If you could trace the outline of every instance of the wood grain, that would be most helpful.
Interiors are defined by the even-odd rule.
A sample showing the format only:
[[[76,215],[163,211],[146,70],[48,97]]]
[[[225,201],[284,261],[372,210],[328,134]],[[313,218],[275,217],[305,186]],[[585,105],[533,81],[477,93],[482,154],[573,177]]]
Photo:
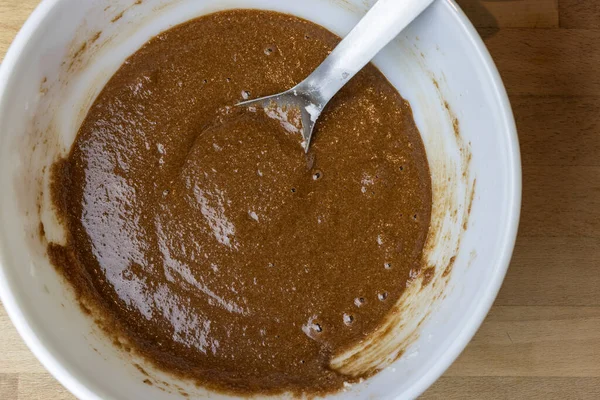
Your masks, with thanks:
[[[600,98],[593,96],[553,96],[549,97],[531,96],[520,96],[512,95],[511,100],[514,114],[519,130],[519,136],[522,154],[522,161],[526,166],[549,167],[585,167],[600,166]],[[576,120],[577,129],[572,128]]]
[[[457,0],[485,39],[502,75],[511,98],[521,144],[524,179],[522,220],[512,264],[495,304],[483,325],[465,351],[441,379],[423,395],[423,399],[600,399],[600,181],[600,1],[589,0]],[[0,308],[0,399],[73,399],[71,395],[50,376],[27,349],[11,324],[5,312]],[[0,0],[0,59],[27,16],[37,4],[38,0]]]
[[[515,250],[514,258],[502,288],[496,301],[496,305],[503,306],[589,306],[600,307],[600,299],[598,295],[598,290],[600,283],[600,261],[597,256],[597,238],[595,242],[596,249],[590,254],[576,255],[570,258],[568,254],[562,254],[561,250],[563,245],[571,245],[575,247],[582,247],[582,241],[562,237],[549,239],[545,237],[533,238],[528,238],[521,236],[518,240],[533,246],[543,241],[547,245],[551,243],[557,244],[541,256],[531,257],[527,255],[527,251],[521,250],[524,246],[520,246]]]
[[[0,375],[5,374],[34,373],[45,373],[46,371],[39,362],[28,349],[18,334],[11,322],[4,308],[0,307]],[[0,399],[5,399],[1,395]]]
[[[600,30],[564,29],[542,29],[512,28],[493,30],[484,28],[479,30],[486,39],[486,43],[495,61],[510,95],[561,96],[600,96],[600,74],[598,70],[600,59]]]
[[[600,231],[597,226],[600,222],[600,198],[598,194],[600,190],[600,167],[590,166],[542,167],[523,165],[523,199],[522,212],[526,217],[522,218],[520,231],[525,236],[571,236],[600,237]]]
[[[74,396],[68,392],[65,388],[58,384],[54,378],[47,373],[24,373],[19,374],[18,389],[18,399],[37,400],[73,400]]]
[[[509,307],[495,306],[488,315],[486,321],[467,348],[455,363],[447,371],[446,376],[487,376],[600,377],[600,307],[529,307],[517,306]]]
[[[552,28],[559,27],[558,0],[456,0],[475,27],[505,27]]]
[[[575,28],[596,29],[600,28],[600,2],[596,1],[568,0],[560,0],[559,11],[559,15],[560,27],[567,28]]]
[[[0,372],[0,399],[15,399],[17,395],[18,391],[18,374],[14,373],[5,374]]]
[[[442,377],[422,398],[422,400],[479,400],[483,399],[506,400],[532,400],[536,399],[543,400],[550,399],[573,400],[597,400],[600,396],[600,378],[557,378],[535,377]]]
[[[22,1],[18,0],[0,0],[0,62],[1,62],[10,44],[26,19],[37,5],[40,0],[26,0]]]

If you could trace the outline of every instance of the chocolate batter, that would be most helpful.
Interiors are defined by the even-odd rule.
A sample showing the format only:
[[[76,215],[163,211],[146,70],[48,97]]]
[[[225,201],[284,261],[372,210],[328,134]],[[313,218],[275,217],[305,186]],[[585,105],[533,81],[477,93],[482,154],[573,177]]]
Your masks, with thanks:
[[[305,155],[297,137],[261,112],[253,112],[232,106],[241,100],[280,92],[295,85],[315,69],[340,40],[335,35],[305,20],[273,12],[235,10],[202,17],[171,29],[154,38],[124,63],[98,96],[81,127],[68,157],[54,164],[53,196],[69,236],[66,245],[49,244],[52,261],[73,285],[82,303],[102,314],[103,326],[160,368],[214,389],[241,394],[292,393],[314,394],[338,390],[348,378],[329,368],[329,358],[375,331],[404,290],[411,270],[418,272],[430,221],[431,181],[425,152],[408,104],[376,68],[370,64],[337,95],[320,119],[309,154]]]

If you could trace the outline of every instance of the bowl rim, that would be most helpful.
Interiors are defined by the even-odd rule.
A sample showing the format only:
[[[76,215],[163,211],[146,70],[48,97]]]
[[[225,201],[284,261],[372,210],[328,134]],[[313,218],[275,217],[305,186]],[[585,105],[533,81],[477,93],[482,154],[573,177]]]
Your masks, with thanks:
[[[451,14],[455,21],[465,32],[471,44],[482,63],[485,73],[489,78],[492,86],[495,99],[499,107],[498,111],[502,118],[503,126],[500,130],[505,132],[505,138],[508,144],[506,157],[509,165],[507,192],[508,202],[504,233],[498,246],[502,255],[490,266],[494,272],[488,280],[488,284],[477,306],[463,326],[450,346],[446,348],[440,357],[440,361],[419,378],[415,382],[405,394],[407,399],[416,398],[422,394],[447,370],[463,351],[479,329],[492,306],[504,281],[512,256],[516,242],[520,219],[522,196],[522,168],[519,142],[515,120],[507,93],[499,72],[483,40],[471,22],[455,0],[440,0],[451,10]]]
[[[503,237],[498,245],[502,254],[495,262],[487,285],[477,306],[458,333],[454,341],[444,350],[437,363],[410,386],[400,397],[412,399],[419,396],[443,374],[461,353],[484,321],[503,283],[512,255],[516,240],[520,216],[522,192],[522,174],[520,150],[515,121],[507,94],[499,73],[483,41],[467,17],[454,0],[437,0],[445,6],[459,27],[465,32],[470,44],[479,59],[490,82],[503,124],[501,130],[507,143],[507,157],[509,168],[507,189],[509,202]],[[10,319],[27,346],[45,368],[67,389],[78,398],[89,400],[100,400],[109,398],[81,374],[70,370],[63,365],[62,357],[49,349],[33,328],[30,318],[24,314],[12,289],[5,271],[6,258],[0,247],[0,299]],[[29,17],[12,42],[0,66],[0,111],[8,100],[5,96],[6,89],[14,74],[23,50],[42,22],[62,0],[42,0]]]

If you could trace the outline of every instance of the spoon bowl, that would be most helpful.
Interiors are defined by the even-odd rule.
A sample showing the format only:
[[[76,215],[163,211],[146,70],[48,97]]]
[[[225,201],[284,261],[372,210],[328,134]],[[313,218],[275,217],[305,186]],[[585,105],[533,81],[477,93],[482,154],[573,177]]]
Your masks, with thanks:
[[[285,114],[294,109],[299,111],[301,126],[294,128],[301,132],[303,139],[303,148],[308,152],[316,121],[331,98],[385,46],[392,40],[430,5],[435,0],[379,0],[365,15],[323,62],[320,66],[303,81],[294,87],[282,93],[246,101],[236,104],[240,106],[260,106],[266,109],[272,108],[283,111],[276,113],[283,119],[285,124],[289,123]]]
[[[256,107],[262,108],[266,110],[274,109],[279,117],[284,119],[283,123],[289,124],[289,118],[285,116],[291,111],[296,109],[299,113],[301,126],[296,127],[295,124],[287,125],[289,130],[296,132],[299,130],[302,135],[302,146],[307,153],[308,151],[316,122],[326,104],[315,102],[310,93],[302,90],[301,85],[298,85],[293,88],[278,94],[263,97],[238,103],[237,106]]]

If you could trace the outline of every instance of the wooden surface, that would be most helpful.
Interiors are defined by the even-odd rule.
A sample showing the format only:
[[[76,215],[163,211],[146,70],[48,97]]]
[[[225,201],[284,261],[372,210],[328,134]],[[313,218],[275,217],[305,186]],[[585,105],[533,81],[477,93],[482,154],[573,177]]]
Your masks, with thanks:
[[[600,0],[459,0],[460,4],[483,36],[502,75],[510,96],[519,131],[523,161],[524,183],[522,221],[513,260],[505,282],[496,302],[485,322],[465,351],[446,373],[422,398],[431,399],[600,399],[600,40]],[[0,307],[0,399],[73,399],[70,395],[43,369],[21,341],[4,312]],[[0,0],[0,59],[20,27],[38,0]]]

